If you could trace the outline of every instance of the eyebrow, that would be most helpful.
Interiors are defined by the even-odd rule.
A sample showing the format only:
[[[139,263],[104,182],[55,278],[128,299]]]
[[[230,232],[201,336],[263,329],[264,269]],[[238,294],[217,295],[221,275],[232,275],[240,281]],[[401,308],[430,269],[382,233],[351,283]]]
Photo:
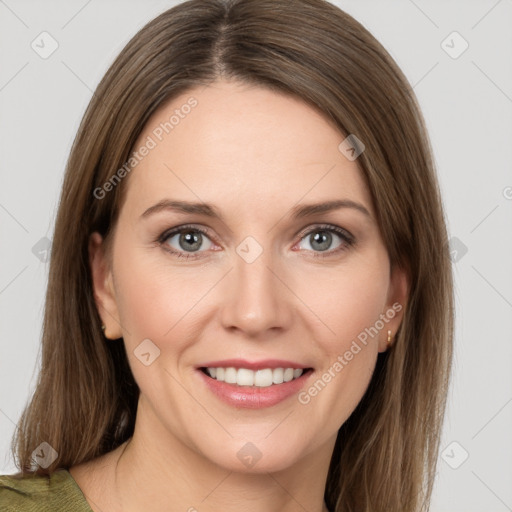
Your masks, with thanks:
[[[222,214],[218,211],[216,207],[208,203],[198,202],[181,201],[168,199],[164,199],[150,207],[141,215],[141,219],[145,218],[162,211],[170,211],[180,213],[198,214],[213,218],[217,218],[224,222]],[[345,208],[353,209],[362,213],[366,216],[371,219],[371,215],[367,208],[361,204],[347,199],[341,199],[339,200],[334,200],[318,203],[298,205],[289,210],[293,219],[298,219]]]

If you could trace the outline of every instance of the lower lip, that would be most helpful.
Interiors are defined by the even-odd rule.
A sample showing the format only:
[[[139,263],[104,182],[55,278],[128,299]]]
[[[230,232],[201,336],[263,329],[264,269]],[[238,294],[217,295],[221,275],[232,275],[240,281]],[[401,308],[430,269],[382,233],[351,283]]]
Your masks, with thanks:
[[[240,408],[257,409],[274,406],[299,392],[312,372],[311,370],[297,378],[285,383],[264,387],[240,386],[219,381],[208,376],[201,370],[197,370],[207,387],[224,402],[232,406]]]

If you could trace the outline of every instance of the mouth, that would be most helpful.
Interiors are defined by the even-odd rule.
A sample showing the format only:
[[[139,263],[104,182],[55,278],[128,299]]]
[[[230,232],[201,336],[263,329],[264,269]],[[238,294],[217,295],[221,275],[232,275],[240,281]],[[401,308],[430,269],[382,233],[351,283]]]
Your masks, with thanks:
[[[262,388],[281,385],[297,379],[313,370],[312,368],[277,367],[278,368],[263,368],[256,370],[242,367],[238,368],[232,366],[222,367],[209,366],[199,368],[203,373],[212,379],[224,383],[242,387],[257,387]]]
[[[278,404],[287,400],[298,393],[306,384],[315,369],[294,362],[281,360],[270,360],[255,362],[237,359],[204,363],[200,366],[196,367],[197,373],[207,390],[223,402],[233,407],[251,409],[267,408]]]

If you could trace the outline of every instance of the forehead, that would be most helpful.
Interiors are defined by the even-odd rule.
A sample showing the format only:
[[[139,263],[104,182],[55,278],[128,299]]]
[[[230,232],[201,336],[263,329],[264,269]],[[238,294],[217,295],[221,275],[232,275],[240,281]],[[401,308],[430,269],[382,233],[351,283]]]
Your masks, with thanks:
[[[355,161],[348,160],[337,148],[345,137],[317,111],[299,99],[256,86],[230,82],[217,82],[209,86],[193,89],[168,102],[157,110],[147,123],[134,148],[148,147],[130,174],[126,202],[139,212],[151,202],[168,197],[230,205],[240,213],[249,208],[253,215],[258,209],[291,206],[304,197],[310,201],[341,198],[350,198],[364,203],[368,210],[372,211],[371,201],[362,174]]]

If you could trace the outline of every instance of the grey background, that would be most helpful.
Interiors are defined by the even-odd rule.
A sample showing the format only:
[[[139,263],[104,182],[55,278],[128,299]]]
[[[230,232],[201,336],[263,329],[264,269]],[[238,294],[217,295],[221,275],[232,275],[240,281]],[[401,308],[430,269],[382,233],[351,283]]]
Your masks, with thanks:
[[[389,51],[413,85],[426,119],[435,154],[454,253],[457,311],[455,364],[432,512],[499,512],[512,510],[512,163],[512,0],[446,1],[409,0],[377,1],[344,0],[334,2],[364,24]],[[44,251],[51,237],[64,167],[79,121],[98,81],[126,42],[149,20],[178,1],[32,1],[0,0],[0,345],[0,475],[17,471],[7,449],[22,408],[34,387],[37,370],[43,306],[48,267]],[[43,30],[49,32],[60,46],[45,60],[30,47]],[[452,55],[464,47],[453,31],[457,31],[470,45],[457,59]]]

